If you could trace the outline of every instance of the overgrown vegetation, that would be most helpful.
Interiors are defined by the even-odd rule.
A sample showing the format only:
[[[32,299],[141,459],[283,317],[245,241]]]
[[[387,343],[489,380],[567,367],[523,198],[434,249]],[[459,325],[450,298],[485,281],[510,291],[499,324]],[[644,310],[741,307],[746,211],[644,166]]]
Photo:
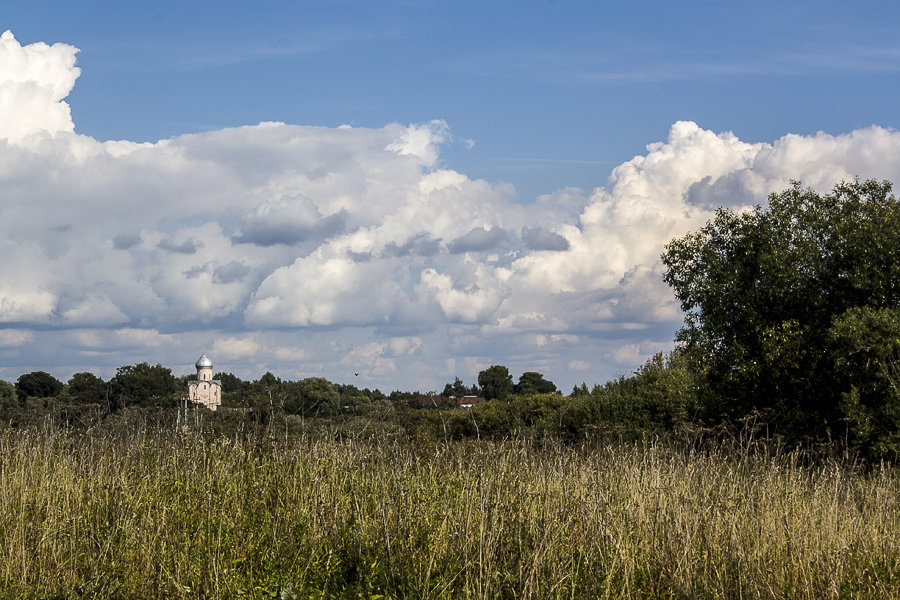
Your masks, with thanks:
[[[9,598],[91,597],[96,598],[604,598],[888,598],[900,596],[900,475],[884,467],[864,472],[827,462],[809,468],[796,453],[769,453],[766,447],[677,448],[661,442],[572,446],[514,441],[443,444],[304,437],[291,439],[206,437],[195,433],[165,433],[128,427],[109,434],[82,435],[51,430],[0,434],[0,595]]]
[[[770,197],[768,206],[745,212],[718,211],[715,219],[700,230],[668,244],[662,260],[668,268],[665,277],[680,301],[687,320],[678,337],[702,379],[704,415],[707,420],[735,420],[755,413],[775,432],[795,442],[845,434],[859,450],[872,457],[896,457],[900,449],[900,380],[897,375],[900,352],[900,202],[892,195],[890,183],[871,181],[839,184],[827,195],[794,186]]]

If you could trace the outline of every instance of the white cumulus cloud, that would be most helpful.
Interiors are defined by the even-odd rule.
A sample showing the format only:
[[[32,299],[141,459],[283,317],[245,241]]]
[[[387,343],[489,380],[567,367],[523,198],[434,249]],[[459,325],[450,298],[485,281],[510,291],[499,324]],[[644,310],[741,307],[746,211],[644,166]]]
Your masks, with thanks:
[[[0,138],[19,143],[37,132],[53,134],[59,132],[70,132],[74,130],[69,105],[63,101],[73,88],[80,71],[75,65],[77,49],[67,44],[58,43],[51,45],[38,43],[22,46],[15,38],[12,32],[8,30],[0,35]]]

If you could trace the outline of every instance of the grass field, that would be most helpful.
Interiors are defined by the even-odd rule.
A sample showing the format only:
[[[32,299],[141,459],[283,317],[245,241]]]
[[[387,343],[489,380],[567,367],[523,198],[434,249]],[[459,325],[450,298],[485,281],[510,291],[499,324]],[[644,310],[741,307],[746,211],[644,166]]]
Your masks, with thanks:
[[[320,598],[900,598],[900,472],[884,467],[862,472],[828,463],[805,467],[793,454],[677,449],[662,443],[577,448],[519,443],[400,444],[392,441],[210,440],[195,436],[140,432],[123,436],[29,431],[0,433],[0,596],[7,598]]]

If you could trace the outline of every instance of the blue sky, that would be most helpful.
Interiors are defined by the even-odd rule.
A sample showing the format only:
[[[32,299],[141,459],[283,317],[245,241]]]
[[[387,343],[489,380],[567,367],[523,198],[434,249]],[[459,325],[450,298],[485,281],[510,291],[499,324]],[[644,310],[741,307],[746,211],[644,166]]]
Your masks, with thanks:
[[[588,189],[603,184],[610,168],[642,152],[646,144],[664,138],[672,122],[689,119],[713,131],[731,130],[745,141],[770,141],[787,133],[844,132],[874,124],[897,128],[900,117],[894,101],[900,91],[900,51],[895,40],[900,10],[892,2],[488,2],[122,2],[90,2],[75,9],[65,3],[15,3],[0,10],[0,21],[22,41],[66,42],[82,49],[77,60],[84,73],[69,98],[77,131],[102,139],[156,140],[191,132],[269,121],[309,125],[369,127],[444,119],[459,140],[443,151],[445,162],[474,176],[514,182],[523,201],[570,184]]]
[[[458,375],[468,382],[487,364],[508,364],[514,374],[536,369],[566,388],[628,373],[655,351],[669,347],[680,320],[670,295],[659,287],[659,253],[666,241],[703,223],[711,206],[696,204],[698,185],[729,206],[758,202],[793,178],[826,190],[841,176],[895,178],[900,76],[899,10],[890,2],[278,2],[8,3],[0,8],[0,29],[16,36],[9,57],[36,43],[63,44],[8,64],[0,126],[46,132],[53,144],[10,132],[6,160],[20,169],[0,176],[0,211],[5,208],[7,279],[0,284],[0,325],[0,378],[13,379],[29,368],[44,368],[64,379],[79,369],[109,376],[117,366],[147,359],[184,372],[204,347],[221,368],[254,378],[267,369],[288,378],[320,375],[382,389],[438,389]],[[46,97],[48,111],[70,106],[69,122],[53,125],[20,84],[39,72],[42,89],[69,88],[64,98]],[[60,215],[50,229],[55,245],[34,243],[15,222],[34,206]],[[95,245],[65,237],[93,214]],[[60,171],[58,188],[44,178],[62,154],[71,158]],[[337,292],[294,293],[308,281]],[[77,80],[65,59],[77,48]],[[526,290],[544,281],[548,291],[535,297]],[[90,262],[110,275],[80,272]],[[286,124],[281,130],[258,126],[262,121]],[[385,296],[353,304],[374,290]],[[195,295],[208,293],[216,299],[200,304]],[[183,285],[209,285],[185,294]]]

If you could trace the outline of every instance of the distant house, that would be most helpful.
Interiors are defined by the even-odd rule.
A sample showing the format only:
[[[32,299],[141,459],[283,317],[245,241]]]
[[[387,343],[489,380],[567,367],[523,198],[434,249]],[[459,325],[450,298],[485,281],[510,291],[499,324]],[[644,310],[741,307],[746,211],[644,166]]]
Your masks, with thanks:
[[[459,397],[451,397],[450,400],[454,405],[460,407],[469,408],[484,401],[484,398],[479,396],[461,396]]]
[[[422,407],[454,407],[469,408],[484,401],[484,398],[479,396],[455,396],[447,397],[433,393],[428,394],[420,394],[418,397],[418,404]]]

